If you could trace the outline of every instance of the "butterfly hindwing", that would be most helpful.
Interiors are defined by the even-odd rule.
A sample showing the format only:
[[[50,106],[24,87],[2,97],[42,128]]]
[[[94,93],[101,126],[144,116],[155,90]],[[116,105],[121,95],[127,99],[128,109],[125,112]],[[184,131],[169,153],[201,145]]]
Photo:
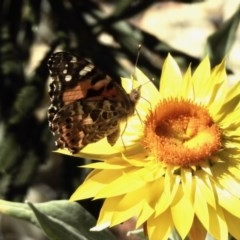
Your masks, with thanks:
[[[53,122],[55,127],[54,131],[57,139],[57,147],[61,148],[65,147],[69,149],[73,152],[77,152],[78,151],[89,143],[96,142],[101,139],[107,136],[120,131],[119,126],[120,112],[113,110],[109,109],[114,107],[118,108],[119,103],[107,100],[101,101],[94,101],[80,100],[65,106],[54,116]],[[117,139],[117,137],[114,142],[110,143],[113,145]]]

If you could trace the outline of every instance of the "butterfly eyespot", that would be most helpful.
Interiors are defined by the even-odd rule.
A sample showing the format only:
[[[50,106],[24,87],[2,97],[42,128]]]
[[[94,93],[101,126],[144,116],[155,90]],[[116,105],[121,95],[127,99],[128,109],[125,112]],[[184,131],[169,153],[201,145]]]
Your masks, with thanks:
[[[58,148],[67,148],[72,153],[76,153],[90,143],[97,142],[106,136],[110,145],[114,145],[117,139],[120,135],[120,130],[119,126],[121,121],[127,121],[128,117],[134,114],[136,104],[140,96],[140,88],[133,90],[129,95],[119,83],[111,78],[84,58],[72,55],[66,52],[56,52],[49,58],[48,65],[51,81],[49,85],[49,93],[51,104],[48,110],[48,114],[49,126],[55,138],[55,143]]]

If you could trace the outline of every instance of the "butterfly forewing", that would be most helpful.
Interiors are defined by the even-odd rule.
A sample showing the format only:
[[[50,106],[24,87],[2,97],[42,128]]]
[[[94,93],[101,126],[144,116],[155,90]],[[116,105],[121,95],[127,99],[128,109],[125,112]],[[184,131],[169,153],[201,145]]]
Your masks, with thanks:
[[[49,59],[48,64],[50,75],[52,81],[49,85],[49,92],[51,103],[48,113],[49,123],[49,127],[56,139],[56,146],[59,148],[68,148],[72,153],[76,153],[89,143],[96,142],[105,137],[111,145],[114,145],[120,133],[120,122],[127,119],[127,117],[133,114],[135,109],[135,105],[139,97],[136,93],[134,99],[131,94],[127,94],[120,84],[113,80],[87,60],[70,54],[65,52],[59,52],[53,54]]]

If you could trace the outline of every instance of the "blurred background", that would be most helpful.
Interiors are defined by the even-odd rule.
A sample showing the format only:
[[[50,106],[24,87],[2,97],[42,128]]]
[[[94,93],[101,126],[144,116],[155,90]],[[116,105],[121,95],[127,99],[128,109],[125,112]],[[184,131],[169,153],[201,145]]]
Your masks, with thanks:
[[[137,65],[142,70],[152,79],[159,79],[163,62],[168,53],[172,54],[180,65],[183,71],[191,62],[193,69],[205,55],[209,55],[213,66],[220,62],[222,58],[226,56],[229,76],[230,81],[238,81],[240,77],[240,35],[239,26],[240,12],[239,8],[240,0],[177,1],[133,0],[116,1],[112,0],[18,0],[1,0],[0,5],[0,198],[17,202],[22,202],[27,199],[32,202],[42,202],[57,199],[68,199],[87,174],[86,170],[77,168],[88,160],[65,156],[52,152],[55,148],[52,136],[48,128],[47,111],[49,104],[48,90],[49,76],[47,66],[47,60],[54,51],[68,51],[90,59],[104,71],[117,80],[122,76],[127,77],[133,72],[138,50],[138,44],[143,45]],[[0,239],[46,239],[42,231],[27,224],[8,217],[0,216]],[[97,218],[102,202],[81,201],[81,204]],[[124,233],[132,227],[124,226],[114,232],[118,239],[138,240],[137,236],[126,237]]]

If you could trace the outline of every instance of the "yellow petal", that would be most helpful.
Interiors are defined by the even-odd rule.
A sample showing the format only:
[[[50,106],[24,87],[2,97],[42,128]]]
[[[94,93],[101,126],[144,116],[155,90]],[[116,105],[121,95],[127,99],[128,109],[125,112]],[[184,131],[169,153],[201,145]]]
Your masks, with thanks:
[[[184,194],[191,202],[192,203],[194,199],[195,188],[195,184],[193,183],[195,183],[192,178],[192,173],[190,169],[185,169],[181,171],[182,189],[183,187]]]
[[[112,160],[108,162],[107,161],[103,162],[98,162],[82,165],[84,166],[80,166],[83,168],[87,168],[102,169],[110,170],[110,169],[114,170],[119,169],[123,169],[127,167],[118,159],[120,158],[112,158],[114,159],[110,159]]]
[[[143,200],[145,199],[141,200],[140,200],[130,207],[123,209],[125,210],[118,211],[118,208],[116,209],[115,210],[112,218],[111,225],[112,226],[119,224],[133,217],[137,217],[142,211],[144,208],[148,210],[149,212],[148,211],[149,217],[153,212],[154,210]]]
[[[143,206],[142,205],[142,210],[137,218],[136,227],[137,228],[141,226],[141,225],[147,221],[154,212],[155,211],[149,204],[145,202]]]
[[[179,188],[178,192],[176,198],[180,198],[179,199],[176,203],[174,203],[171,208],[173,223],[174,221],[174,225],[177,231],[180,235],[183,240],[187,235],[190,230],[193,223],[194,214],[194,210],[192,204],[189,200],[189,199],[184,196],[183,193],[182,189]],[[183,211],[184,208],[184,213]]]
[[[138,81],[142,82],[141,83],[141,96],[138,106],[139,104],[142,109],[142,105],[144,105],[146,110],[149,110],[149,107],[153,109],[154,108],[156,104],[158,104],[160,97],[160,95],[157,89],[151,80],[148,79],[143,72],[142,72],[138,69],[137,68],[135,75]],[[144,79],[142,80],[140,81],[140,79]]]
[[[232,165],[230,165],[228,169],[231,175],[234,176],[235,179],[238,179],[239,182],[240,178],[240,163],[235,161],[234,161]]]
[[[205,93],[206,96],[208,92],[212,92],[210,101],[212,105],[218,101],[220,106],[221,105],[222,105],[224,98],[228,88],[226,70],[225,61],[223,61],[213,69],[210,77],[211,81],[209,81],[209,87]]]
[[[167,171],[164,179],[164,191],[166,194],[170,196],[169,202],[170,201],[171,203],[175,197],[175,196],[177,193],[179,186],[180,188],[180,183],[181,179],[180,176],[174,175],[170,173],[172,172]]]
[[[167,240],[170,234],[174,227],[173,226],[171,215],[171,212],[168,210],[166,211],[157,217],[153,218],[150,218],[147,223],[147,230],[149,238],[149,240],[155,240],[159,239],[164,240],[166,239]]]
[[[214,208],[209,207],[209,211],[210,219],[209,217],[210,223],[209,221],[209,226],[207,229],[210,234],[217,239],[228,239],[228,230],[226,222],[222,211],[220,207],[217,207],[217,210],[213,209]]]
[[[160,91],[161,97],[165,98],[176,97],[180,96],[179,91],[179,87],[182,83],[182,81],[183,81],[181,72],[176,62],[171,56],[170,54],[169,54],[165,61],[162,69],[162,73],[160,81]]]
[[[218,187],[216,188],[219,198],[219,205],[221,206],[231,214],[236,217],[240,219],[240,210],[238,211],[236,211],[236,209],[240,209],[240,199],[235,197],[229,193],[229,192]]]
[[[237,115],[239,115],[240,114],[236,114],[240,111],[239,108],[239,99],[240,85],[240,81],[239,83],[227,88],[226,94],[223,96],[222,97],[222,104],[220,104],[221,102],[212,103],[211,107],[210,105],[209,107],[211,112],[214,117],[218,123],[220,120],[222,125],[223,124],[226,122],[230,122],[231,124],[232,120],[227,118],[229,117],[229,114],[234,113]],[[227,112],[228,114],[225,113]]]
[[[137,170],[132,171],[132,169],[125,169],[120,176],[114,180],[113,179],[106,184],[99,192],[99,193],[94,196],[97,198],[105,198],[113,196],[115,196],[128,193],[136,190],[140,188],[144,188],[147,183],[151,181],[155,180],[155,176],[154,172],[158,172],[158,169],[153,166],[149,166],[151,167],[148,167]]]
[[[197,100],[201,102],[203,97],[206,97],[205,90],[205,86],[209,85],[209,79],[211,71],[210,62],[208,57],[205,57],[201,62],[194,72],[192,77],[193,85],[194,98],[195,98],[199,99]],[[197,99],[193,99],[195,100]]]
[[[96,225],[101,227],[102,226],[108,225],[111,226],[111,223],[114,212],[113,210],[118,202],[121,198],[121,196],[116,196],[118,197],[114,197],[105,200],[102,207],[98,218],[97,223]]]
[[[229,174],[224,174],[223,171],[222,173],[223,169],[220,165],[219,168],[216,164],[216,166],[213,170],[214,172],[214,176],[219,176],[217,180],[217,181],[222,188],[225,189],[234,196],[238,198],[240,198],[240,182]],[[225,172],[227,172],[227,168],[225,169]]]
[[[236,134],[238,130],[236,129],[240,127],[240,122],[238,121],[239,119],[239,113],[240,111],[236,110],[234,112],[234,108],[231,113],[230,111],[227,115],[226,117],[225,115],[223,119],[222,117],[221,124],[221,128],[223,129],[227,129],[228,131],[226,133],[229,137],[231,132],[235,133],[236,136],[238,134]]]
[[[77,189],[72,195],[70,199],[72,201],[93,197],[97,195],[99,191],[100,191],[111,181],[112,181],[120,176],[121,176],[121,171],[110,169],[112,170],[107,170],[103,171],[97,170],[92,171],[88,177],[84,182],[84,183],[77,188]],[[107,178],[105,177],[108,176]]]
[[[166,209],[170,206],[171,202],[169,201],[171,193],[170,191],[164,191],[164,179],[162,178],[158,180],[158,186],[159,184],[158,190],[160,194],[161,192],[160,196],[159,196],[155,206],[155,216],[161,215],[162,213],[166,211]]]
[[[191,70],[191,66],[189,66],[183,77],[183,79],[182,84],[179,86],[180,90],[180,94],[179,92],[180,97],[185,98],[194,99],[194,93],[193,89],[194,91],[192,84],[193,84]]]
[[[208,207],[204,194],[203,196],[201,190],[196,184],[195,198],[194,205],[195,212],[200,222],[201,222],[205,229],[208,229],[209,227],[209,217],[210,219]]]
[[[133,217],[136,217],[141,211],[143,207],[144,201],[139,200],[141,201],[138,202],[134,205],[121,211],[117,211],[117,209],[113,212],[113,216],[111,222],[111,226],[114,226],[123,222]]]
[[[214,208],[216,207],[216,203],[214,187],[213,189],[211,182],[207,176],[206,175],[206,174],[200,172],[198,173],[197,173],[195,178],[196,184],[200,190],[202,195],[203,195],[207,203]]]
[[[86,158],[90,158],[94,159],[103,160],[108,156],[121,156],[120,152],[119,154],[119,149],[115,147],[115,148],[110,145],[107,141],[106,138],[103,139],[95,143],[89,144],[79,152],[78,153],[73,155],[66,149],[58,149],[56,152],[67,155],[70,155],[76,157]]]
[[[202,103],[207,106],[209,106],[210,109],[215,108],[216,110],[217,106],[217,103],[220,107],[221,106],[226,92],[227,86],[227,79],[225,69],[225,61],[223,61],[223,62],[215,67],[212,71],[209,77],[208,74],[204,75],[203,73],[203,81],[199,81],[201,82],[201,86],[199,86],[199,91],[195,93],[197,94],[195,96],[197,102]],[[206,59],[207,64],[206,68],[210,67],[210,64],[208,59]]]
[[[225,219],[227,223],[228,227],[228,230],[232,236],[236,239],[240,239],[240,228],[239,230],[240,222],[240,218],[238,217],[236,217],[231,214],[227,211],[224,211],[223,209]],[[236,209],[235,210],[236,212]]]

